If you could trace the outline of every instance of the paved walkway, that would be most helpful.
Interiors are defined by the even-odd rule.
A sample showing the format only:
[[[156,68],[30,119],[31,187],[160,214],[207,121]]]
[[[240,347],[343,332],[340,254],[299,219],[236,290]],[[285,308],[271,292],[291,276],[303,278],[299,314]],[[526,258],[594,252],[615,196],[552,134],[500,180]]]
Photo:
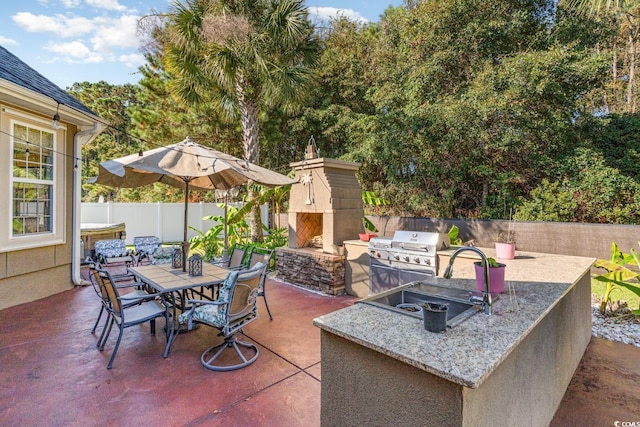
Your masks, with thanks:
[[[258,344],[261,353],[255,363],[241,370],[228,372],[212,372],[204,369],[199,362],[200,354],[217,339],[213,329],[206,327],[178,336],[169,357],[163,360],[164,335],[150,336],[148,325],[127,329],[112,370],[105,369],[117,335],[113,333],[103,353],[95,348],[97,337],[90,332],[98,312],[98,302],[92,287],[77,288],[41,300],[0,311],[0,423],[4,426],[80,426],[103,425],[126,426],[318,426],[320,422],[320,330],[312,325],[313,318],[352,304],[355,299],[348,296],[332,297],[315,294],[271,279],[268,283],[268,297],[274,319],[270,322],[263,304],[259,301],[261,318],[244,329],[248,338]],[[554,419],[552,426],[612,426],[615,420],[640,422],[640,348],[593,338]]]

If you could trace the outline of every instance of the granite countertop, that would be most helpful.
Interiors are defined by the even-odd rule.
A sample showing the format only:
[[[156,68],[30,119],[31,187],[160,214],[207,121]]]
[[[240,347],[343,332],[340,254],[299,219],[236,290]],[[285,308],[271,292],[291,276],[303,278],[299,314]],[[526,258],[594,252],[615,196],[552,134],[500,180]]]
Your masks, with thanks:
[[[479,313],[444,333],[433,333],[424,329],[422,320],[366,304],[357,304],[314,319],[314,325],[326,331],[463,386],[477,388],[559,301],[589,270],[595,259],[591,258],[524,252],[518,251],[515,260],[499,260],[507,265],[505,291],[493,305],[493,312],[491,316]],[[457,268],[455,262],[453,279],[433,278],[433,284],[471,290],[475,290],[475,273],[472,265]],[[489,257],[492,249],[483,250]],[[513,288],[515,296],[509,293],[508,288]]]

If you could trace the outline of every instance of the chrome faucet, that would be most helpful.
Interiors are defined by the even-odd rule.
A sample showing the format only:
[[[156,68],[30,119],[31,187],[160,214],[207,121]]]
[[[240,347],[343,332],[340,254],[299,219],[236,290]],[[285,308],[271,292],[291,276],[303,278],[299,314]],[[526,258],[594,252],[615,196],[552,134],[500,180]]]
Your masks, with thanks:
[[[473,303],[477,303],[482,304],[483,312],[488,315],[492,315],[492,299],[490,290],[489,267],[487,257],[482,251],[477,248],[468,246],[463,246],[454,251],[451,256],[448,264],[444,271],[443,276],[446,279],[451,279],[453,272],[453,263],[459,253],[466,251],[473,251],[481,257],[481,263],[483,267],[483,273],[484,289],[482,298],[475,296],[470,297],[470,301]]]

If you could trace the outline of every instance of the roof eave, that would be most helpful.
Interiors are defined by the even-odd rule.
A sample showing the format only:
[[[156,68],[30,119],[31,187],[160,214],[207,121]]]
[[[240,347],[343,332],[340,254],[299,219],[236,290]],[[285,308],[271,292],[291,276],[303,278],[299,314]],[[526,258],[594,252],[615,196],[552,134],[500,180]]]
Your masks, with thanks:
[[[4,79],[0,79],[0,101],[4,101],[44,115],[53,117],[56,111],[57,106],[57,102],[50,97],[15,84]],[[101,117],[74,109],[60,103],[59,112],[62,121],[82,127],[93,126],[95,121],[108,126],[108,122]]]

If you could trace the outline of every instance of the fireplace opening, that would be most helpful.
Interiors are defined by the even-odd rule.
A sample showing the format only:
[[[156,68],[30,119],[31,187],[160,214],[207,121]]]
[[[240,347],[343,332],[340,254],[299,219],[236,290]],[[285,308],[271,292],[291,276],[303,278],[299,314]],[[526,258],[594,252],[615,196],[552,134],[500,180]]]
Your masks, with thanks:
[[[317,247],[317,236],[322,236],[323,230],[323,215],[318,213],[304,212],[296,214],[296,248],[314,247]],[[319,247],[323,247],[321,243]]]

